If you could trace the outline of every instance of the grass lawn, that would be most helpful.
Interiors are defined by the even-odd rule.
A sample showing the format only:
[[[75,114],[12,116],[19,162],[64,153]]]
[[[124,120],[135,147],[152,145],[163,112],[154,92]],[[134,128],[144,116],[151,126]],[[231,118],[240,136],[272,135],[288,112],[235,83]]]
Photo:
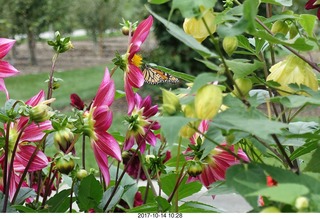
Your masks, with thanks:
[[[71,112],[70,103],[70,93],[77,93],[88,105],[95,95],[104,75],[105,66],[97,66],[84,69],[60,72],[56,72],[54,77],[63,79],[60,88],[54,91],[53,96],[57,100],[51,104],[53,109],[58,110],[67,114]],[[38,74],[19,75],[5,79],[5,83],[10,95],[11,99],[21,100],[25,101],[38,93],[42,88],[47,94],[47,84],[45,81],[49,78],[48,73],[44,73]],[[123,123],[124,115],[117,112],[114,112],[113,124],[109,130],[109,132],[120,132],[122,136],[126,128]],[[98,169],[90,146],[90,142],[86,138],[86,157],[87,169],[92,168]],[[118,69],[113,76],[116,85],[116,89],[123,90],[123,73]],[[76,156],[81,157],[81,149],[82,139],[79,139],[76,145],[77,152]],[[52,155],[57,152],[52,145],[47,147],[46,151],[48,155]],[[2,91],[0,94],[0,103],[3,107],[6,100],[5,95]],[[108,67],[110,71],[114,64],[111,64]]]

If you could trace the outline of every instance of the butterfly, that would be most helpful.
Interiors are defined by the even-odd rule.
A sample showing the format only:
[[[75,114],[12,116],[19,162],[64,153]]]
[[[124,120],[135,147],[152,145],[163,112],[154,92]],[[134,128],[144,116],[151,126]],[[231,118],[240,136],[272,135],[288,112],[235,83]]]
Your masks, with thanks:
[[[145,67],[143,71],[144,77],[145,82],[149,84],[154,84],[152,85],[163,83],[177,83],[179,82],[178,78],[175,77],[163,71],[154,68],[149,65],[145,65]]]

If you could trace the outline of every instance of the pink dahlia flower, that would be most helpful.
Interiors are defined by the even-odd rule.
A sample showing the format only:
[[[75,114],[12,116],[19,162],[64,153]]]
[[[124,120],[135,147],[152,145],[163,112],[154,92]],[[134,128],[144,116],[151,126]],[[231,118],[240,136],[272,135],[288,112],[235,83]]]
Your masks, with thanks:
[[[198,180],[207,188],[213,183],[220,180],[225,180],[225,175],[228,168],[232,166],[240,163],[240,160],[222,148],[228,149],[237,155],[242,161],[249,162],[249,159],[245,153],[242,149],[235,150],[233,145],[229,146],[226,144],[222,144],[218,146],[211,150],[211,152],[202,161],[202,170],[200,174],[196,176],[191,176],[188,178],[188,182],[194,181]],[[196,132],[190,140],[191,144],[195,146],[196,148],[200,148],[201,145],[197,145],[197,141],[198,142],[203,142],[203,136]],[[199,126],[199,132],[205,133],[208,129],[208,122],[204,119]],[[197,159],[195,160],[201,159],[195,155],[191,156],[187,155],[187,160]],[[192,148],[188,148],[185,153],[192,152]],[[202,139],[199,141],[198,138]]]
[[[90,139],[92,148],[98,165],[103,175],[106,184],[109,184],[110,178],[108,163],[108,156],[111,156],[120,161],[121,161],[121,151],[119,146],[117,142],[112,135],[110,135],[107,131],[110,127],[112,123],[112,112],[110,109],[111,104],[113,103],[115,92],[115,88],[114,81],[110,79],[110,75],[108,69],[106,68],[104,77],[97,92],[96,96],[91,105],[89,109],[84,114],[84,132]]]
[[[155,147],[157,137],[152,131],[160,129],[160,124],[157,122],[150,119],[153,116],[157,114],[158,110],[158,105],[151,105],[151,98],[152,97],[148,96],[143,100],[140,95],[136,93],[134,99],[134,107],[131,113],[130,117],[127,118],[128,125],[129,125],[124,144],[124,150],[128,150],[132,148],[135,142],[140,149],[141,153],[144,153],[146,146],[146,142]]]
[[[9,95],[7,90],[3,79],[9,77],[16,75],[16,74],[20,72],[16,69],[6,61],[2,60],[8,53],[11,49],[15,42],[15,40],[3,38],[0,38],[0,91],[2,91],[6,93],[7,100],[8,98],[9,100]]]
[[[142,61],[142,57],[136,54],[140,51],[141,45],[146,39],[149,34],[151,27],[153,23],[153,17],[150,15],[147,19],[143,20],[137,27],[130,42],[128,50],[124,58],[125,58],[126,66],[124,78],[124,87],[128,104],[128,114],[130,114],[134,107],[134,93],[133,88],[140,88],[144,83],[144,76],[140,68]]]

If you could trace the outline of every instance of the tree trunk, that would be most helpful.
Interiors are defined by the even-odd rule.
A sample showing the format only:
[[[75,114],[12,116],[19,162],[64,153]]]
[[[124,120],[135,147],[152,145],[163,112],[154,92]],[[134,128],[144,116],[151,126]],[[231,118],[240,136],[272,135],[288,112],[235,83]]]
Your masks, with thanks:
[[[29,29],[27,34],[28,40],[28,45],[30,56],[30,64],[33,65],[37,65],[36,50],[36,45],[35,34],[30,30]]]

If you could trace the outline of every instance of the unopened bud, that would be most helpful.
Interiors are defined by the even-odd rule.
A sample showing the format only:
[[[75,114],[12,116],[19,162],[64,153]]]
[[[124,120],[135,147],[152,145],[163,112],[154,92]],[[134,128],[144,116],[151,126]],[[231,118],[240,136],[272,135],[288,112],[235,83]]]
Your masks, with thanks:
[[[233,88],[234,88],[233,92],[237,97],[241,97],[242,96],[240,95],[246,96],[252,88],[252,81],[250,79],[246,78],[237,78],[236,80],[235,78],[235,83],[237,86],[237,88],[234,84]],[[240,89],[240,93],[239,91]],[[240,94],[241,91],[241,95]]]
[[[162,107],[165,113],[170,114],[168,115],[173,115],[178,112],[181,108],[179,98],[173,93],[167,90],[163,89],[162,88],[163,103]]]
[[[84,169],[81,169],[77,171],[76,176],[78,180],[81,180],[87,176],[88,176],[88,172]]]
[[[146,163],[150,164],[151,163],[150,159],[154,159],[155,157],[155,155],[146,155],[145,157]]]
[[[64,128],[60,130],[59,130],[54,133],[54,143],[57,148],[64,152],[66,152],[69,148],[73,142],[74,140],[74,135],[72,131],[68,128]]]
[[[286,35],[288,33],[289,29],[289,28],[286,22],[284,21],[279,20],[277,21],[272,25],[271,32],[274,34],[280,33],[284,35]]]
[[[199,175],[203,172],[203,166],[201,162],[199,161],[190,161],[189,166],[187,172],[190,176],[195,177]]]
[[[305,197],[301,196],[297,198],[295,202],[295,206],[298,210],[302,210],[308,208],[309,206],[309,199]]]
[[[238,46],[238,40],[236,36],[228,36],[224,38],[223,41],[222,45],[225,52],[226,52],[230,57],[237,48]]]
[[[35,106],[31,108],[29,114],[30,118],[33,122],[38,123],[43,122],[49,119],[51,119],[50,118],[52,114],[50,111],[50,107],[46,104],[48,104],[54,101],[54,98],[52,98],[52,99],[44,101]]]
[[[196,114],[197,114],[197,118],[205,120],[210,119],[212,119],[218,112],[222,104],[222,101],[223,97],[221,89],[216,85],[210,84],[209,84],[202,87],[197,91],[194,102]]]

